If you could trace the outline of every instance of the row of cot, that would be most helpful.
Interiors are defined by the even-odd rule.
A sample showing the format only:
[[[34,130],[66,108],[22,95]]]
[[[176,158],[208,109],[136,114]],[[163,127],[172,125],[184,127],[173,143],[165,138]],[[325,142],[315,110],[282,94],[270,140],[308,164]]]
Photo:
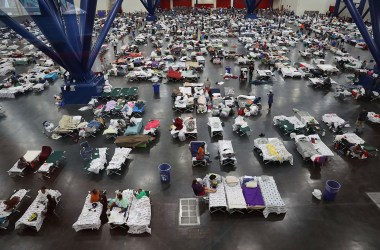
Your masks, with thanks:
[[[270,213],[275,213],[279,214],[286,213],[287,209],[277,188],[274,178],[271,176],[245,176],[238,178],[234,176],[226,176],[228,177],[217,176],[217,187],[215,188],[216,192],[208,194],[209,212],[213,213],[217,211],[227,211],[231,214],[236,212],[243,213],[246,211],[250,212],[256,210],[261,211],[266,219]],[[209,179],[210,173],[203,178],[203,184],[209,188],[214,188]]]
[[[127,200],[130,205],[129,205],[127,210],[121,213],[120,208],[116,207],[107,211],[108,217],[108,222],[111,226],[111,228],[128,226],[128,233],[134,234],[151,233],[150,223],[151,217],[151,213],[150,192],[146,192],[148,195],[138,199],[134,194],[133,190],[127,189],[122,192],[123,198]],[[29,228],[35,229],[38,232],[41,228],[45,219],[47,210],[47,203],[42,199],[43,194],[39,193],[25,212],[15,224],[15,230]],[[99,202],[93,203],[90,202],[90,195],[87,195],[83,209],[77,221],[73,224],[73,228],[76,232],[87,229],[99,229],[101,225],[101,221],[100,217],[104,206]],[[5,210],[7,205],[4,202],[5,200],[0,200],[0,229],[7,229],[9,225],[9,220],[11,215],[17,212],[21,212],[18,209],[21,203],[26,197],[31,198],[27,194],[31,190],[21,189],[15,191],[7,200],[12,200],[12,198],[17,197],[18,199],[16,204],[10,210]],[[61,200],[61,193],[57,190],[46,190],[55,200],[58,205]]]
[[[41,229],[43,223],[46,216],[47,208],[48,204],[44,198],[44,194],[39,192],[35,199],[34,199],[32,203],[20,218],[15,224],[15,230],[19,229],[32,228],[38,231]],[[5,211],[6,207],[4,200],[0,200],[0,228],[5,229],[9,226],[9,219],[11,215],[17,212],[21,212],[18,209],[22,201],[26,198],[31,198],[27,194],[31,190],[23,189],[19,189],[14,192],[9,198],[8,200],[11,200],[16,197],[18,198],[18,202],[14,205],[12,209]],[[61,202],[61,193],[57,190],[45,190],[54,198],[57,205]]]
[[[126,200],[130,204],[126,210],[122,211],[118,206],[107,210],[108,220],[111,229],[118,227],[124,228],[128,227],[128,233],[135,234],[151,233],[150,223],[151,219],[151,209],[150,192],[145,191],[147,195],[139,199],[135,196],[134,191],[130,189],[122,190],[121,192],[123,199]],[[103,204],[99,202],[91,203],[90,194],[86,198],[82,211],[77,220],[72,227],[77,232],[81,230],[98,230],[101,226],[101,217],[103,209]]]

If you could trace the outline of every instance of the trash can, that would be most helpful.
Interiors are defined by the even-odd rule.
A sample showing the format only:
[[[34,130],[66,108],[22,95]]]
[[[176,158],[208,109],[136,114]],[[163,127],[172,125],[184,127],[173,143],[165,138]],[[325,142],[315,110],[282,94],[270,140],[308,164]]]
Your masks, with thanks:
[[[226,67],[225,68],[227,74],[231,74],[231,67],[228,66]]]
[[[166,163],[161,163],[163,164],[160,164],[158,168],[159,168],[159,170],[161,182],[170,182],[170,171],[171,167],[170,165]]]
[[[158,83],[153,83],[153,88],[154,94],[157,94],[158,96],[159,92],[160,84]]]
[[[324,200],[328,201],[332,201],[336,199],[335,198],[341,187],[341,186],[337,181],[333,180],[329,180],[326,182],[325,189],[323,196]]]

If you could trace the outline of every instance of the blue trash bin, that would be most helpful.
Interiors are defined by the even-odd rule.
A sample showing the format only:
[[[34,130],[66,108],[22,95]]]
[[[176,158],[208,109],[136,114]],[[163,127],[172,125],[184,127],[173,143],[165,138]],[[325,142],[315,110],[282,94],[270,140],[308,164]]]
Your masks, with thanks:
[[[228,66],[226,67],[225,68],[227,74],[231,74],[231,67]]]
[[[159,168],[160,178],[161,182],[166,182],[164,183],[170,182],[170,171],[171,167],[170,165],[166,163],[161,163],[163,164],[160,164],[158,168]]]
[[[153,83],[153,88],[154,94],[159,94],[160,84],[158,83]]]
[[[333,180],[328,180],[327,182],[326,180],[325,190],[323,196],[324,200],[328,201],[332,201],[335,200],[337,193],[338,193],[341,186],[337,181]]]

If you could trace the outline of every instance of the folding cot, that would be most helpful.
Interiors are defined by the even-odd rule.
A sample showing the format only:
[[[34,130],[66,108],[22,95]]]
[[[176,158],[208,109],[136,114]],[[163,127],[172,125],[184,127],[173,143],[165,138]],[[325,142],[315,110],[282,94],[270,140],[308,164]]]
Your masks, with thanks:
[[[119,227],[125,229],[129,215],[129,213],[134,195],[134,191],[130,189],[126,189],[121,192],[124,200],[125,198],[129,203],[127,210],[121,213],[120,214],[121,208],[117,207],[113,207],[111,211],[108,207],[107,213],[108,217],[108,224],[110,224],[110,228],[113,229]],[[116,195],[119,191],[115,191]],[[109,202],[113,202],[112,198]]]
[[[127,147],[131,148],[142,147],[144,148],[148,146],[149,142],[152,141],[152,137],[148,135],[132,135],[130,136],[118,136],[115,141],[114,143],[115,143],[117,147]]]
[[[210,127],[211,131],[211,137],[218,136],[223,136],[223,128],[222,123],[219,117],[208,117],[208,126]]]
[[[37,173],[41,173],[43,177],[50,178],[50,173],[51,173],[57,168],[58,168],[62,160],[62,159],[66,159],[65,155],[64,157],[65,151],[53,151],[46,160],[40,167],[36,172]]]
[[[107,100],[113,99],[114,100],[120,97],[121,88],[114,88],[110,91],[112,92],[103,92],[101,96],[102,99]]]
[[[72,135],[73,131],[77,129],[78,129],[78,125],[80,124],[82,120],[82,116],[73,116],[63,115],[56,128],[54,128],[52,137],[54,137],[54,135]]]
[[[184,133],[187,139],[190,138],[191,138],[195,139],[197,136],[197,127],[196,118],[195,118],[191,116],[181,115],[181,117],[183,121],[183,129],[180,131]]]
[[[334,142],[336,144],[334,145],[335,149],[342,153],[347,155],[351,155],[353,158],[355,157],[363,159],[367,158],[370,156],[377,156],[378,149],[374,147],[367,144],[364,140],[354,133],[345,133],[341,135],[336,135]],[[359,145],[360,147],[362,152],[360,154],[354,152],[354,147]]]
[[[24,177],[23,174],[23,173],[26,168],[19,168],[18,165],[19,159],[13,166],[9,171],[8,169],[8,174],[12,177],[17,176]],[[28,150],[24,156],[23,156],[26,161],[31,163],[37,159],[41,152],[41,150]]]
[[[141,234],[146,232],[147,233],[151,234],[150,222],[151,220],[151,206],[150,197],[146,196],[142,197],[143,198],[138,199],[134,196],[132,200],[131,206],[129,212],[129,216],[126,224],[129,228],[128,233],[133,234]]]
[[[373,123],[379,124],[380,122],[380,114],[378,114],[374,112],[368,112],[368,121],[369,121]]]
[[[341,133],[344,126],[345,127],[349,127],[349,124],[344,119],[340,118],[337,114],[333,113],[329,113],[331,114],[324,114],[322,117],[323,122],[326,123],[326,124],[329,128],[331,130],[335,133]]]
[[[209,208],[210,213],[213,213],[219,211],[224,213],[227,207],[227,203],[225,189],[223,183],[224,179],[225,178],[220,176],[220,180],[218,180],[219,183],[216,188],[216,192],[214,193],[210,193],[208,194]],[[203,181],[205,185],[209,188],[213,188],[211,186],[209,176],[212,174],[208,174],[204,177]]]
[[[9,224],[9,217],[15,212],[20,212],[18,209],[18,208],[22,201],[24,197],[26,197],[30,198],[31,197],[26,194],[31,190],[22,189],[18,189],[20,190],[15,190],[13,194],[10,196],[8,200],[12,199],[14,197],[19,197],[19,201],[18,202],[11,210],[7,211],[5,211],[6,207],[5,203],[4,205],[5,200],[0,200],[0,229],[7,229],[7,228]]]
[[[38,232],[40,229],[43,223],[45,217],[44,213],[46,210],[47,203],[45,202],[41,202],[41,198],[39,194],[35,199],[26,211],[18,221],[17,221],[15,225],[15,229],[19,229],[26,228],[28,227],[33,228]],[[46,190],[49,194],[56,199],[57,205],[60,201],[61,197],[61,193],[57,190]],[[34,217],[36,219],[31,219]]]
[[[207,164],[207,163],[206,159],[204,159],[198,160],[196,157],[198,153],[198,149],[203,145],[204,145],[205,154],[208,154],[207,149],[207,143],[204,141],[191,141],[189,145],[190,153],[191,151],[192,161],[192,165],[193,167],[198,166],[206,166]]]
[[[137,117],[141,117],[143,114],[145,110],[145,103],[142,101],[136,101],[134,104],[132,112],[133,116]]]
[[[108,128],[103,131],[103,135],[107,136],[106,137],[106,139],[116,138],[118,134],[118,129],[120,125],[119,124],[118,119],[111,119],[109,124]]]
[[[231,141],[229,140],[219,140],[218,143],[218,150],[220,158],[220,162],[222,166],[230,165],[235,166],[235,165],[237,161],[232,145]]]
[[[263,210],[263,214],[266,219],[270,213],[275,213],[279,214],[288,212],[287,211],[287,209],[285,205],[277,188],[275,181],[272,176],[259,176],[261,177],[257,177],[258,183],[260,187],[261,191],[265,204],[265,209]]]
[[[248,208],[248,213],[255,211],[261,210],[265,208],[265,204],[258,181],[257,177],[248,176],[244,176],[240,178],[240,182],[242,190],[243,195],[246,202],[247,210]]]
[[[309,135],[304,135],[300,134],[302,135],[296,135],[294,139],[295,139],[296,147],[298,152],[302,155],[303,159],[310,159],[313,161],[318,157],[324,156],[329,157],[335,156],[334,155],[334,154],[323,142],[317,134]]]
[[[103,209],[103,205],[99,202],[91,203],[90,200],[91,195],[89,194],[88,194],[85,200],[85,202],[82,211],[77,220],[73,225],[73,229],[77,232],[81,230],[89,229],[94,230],[94,229],[99,230],[101,223],[100,217]]]
[[[99,172],[105,168],[105,164],[107,163],[107,158],[106,160],[107,152],[108,148],[96,148],[92,153],[91,161],[90,161],[86,167],[88,173],[92,173],[99,174]]]
[[[138,96],[138,87],[129,87],[131,88],[126,88],[121,90],[122,95],[126,98],[125,99],[134,101],[137,100]]]
[[[238,178],[234,176],[228,176],[225,178],[223,178],[223,183],[226,195],[227,205],[227,211],[231,214],[235,212],[238,212],[244,214],[244,210],[247,208],[245,198],[244,198],[242,189],[240,185],[240,182]]]
[[[134,125],[130,124],[128,126],[124,132],[124,135],[127,136],[132,135],[136,135],[140,133],[143,127],[143,123],[142,118],[133,118],[129,121],[132,123],[134,123]]]
[[[286,149],[283,143],[280,139],[276,138],[258,138],[254,140],[254,149],[257,150],[260,155],[263,159],[264,163],[266,164],[270,162],[277,162],[282,163],[286,161],[288,161],[292,166],[293,164],[293,156]]]
[[[243,116],[237,116],[235,119],[233,126],[232,124],[233,131],[240,135],[238,136],[249,135],[251,131],[251,130],[248,124]]]
[[[160,126],[160,120],[154,119],[155,120],[150,120],[145,126],[143,131],[143,135],[150,135],[154,136],[156,135],[158,131],[157,131]]]
[[[132,150],[131,148],[115,148],[115,152],[113,156],[106,169],[108,175],[114,174],[121,175],[120,171],[121,171],[122,166],[125,162],[129,155]]]
[[[287,116],[282,115],[278,116],[274,116],[273,121],[275,126],[279,127],[280,130],[286,135],[292,133],[301,133],[304,129],[306,125],[299,120],[296,116]]]

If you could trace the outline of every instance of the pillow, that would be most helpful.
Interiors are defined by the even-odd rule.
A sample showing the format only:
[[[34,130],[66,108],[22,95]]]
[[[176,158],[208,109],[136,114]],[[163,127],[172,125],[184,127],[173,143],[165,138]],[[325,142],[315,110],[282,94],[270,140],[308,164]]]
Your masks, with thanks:
[[[228,186],[232,187],[237,185],[239,183],[239,179],[237,177],[233,176],[227,176],[226,178],[226,182]]]
[[[247,188],[256,188],[257,186],[257,182],[253,180],[251,181],[245,183],[245,184]]]

